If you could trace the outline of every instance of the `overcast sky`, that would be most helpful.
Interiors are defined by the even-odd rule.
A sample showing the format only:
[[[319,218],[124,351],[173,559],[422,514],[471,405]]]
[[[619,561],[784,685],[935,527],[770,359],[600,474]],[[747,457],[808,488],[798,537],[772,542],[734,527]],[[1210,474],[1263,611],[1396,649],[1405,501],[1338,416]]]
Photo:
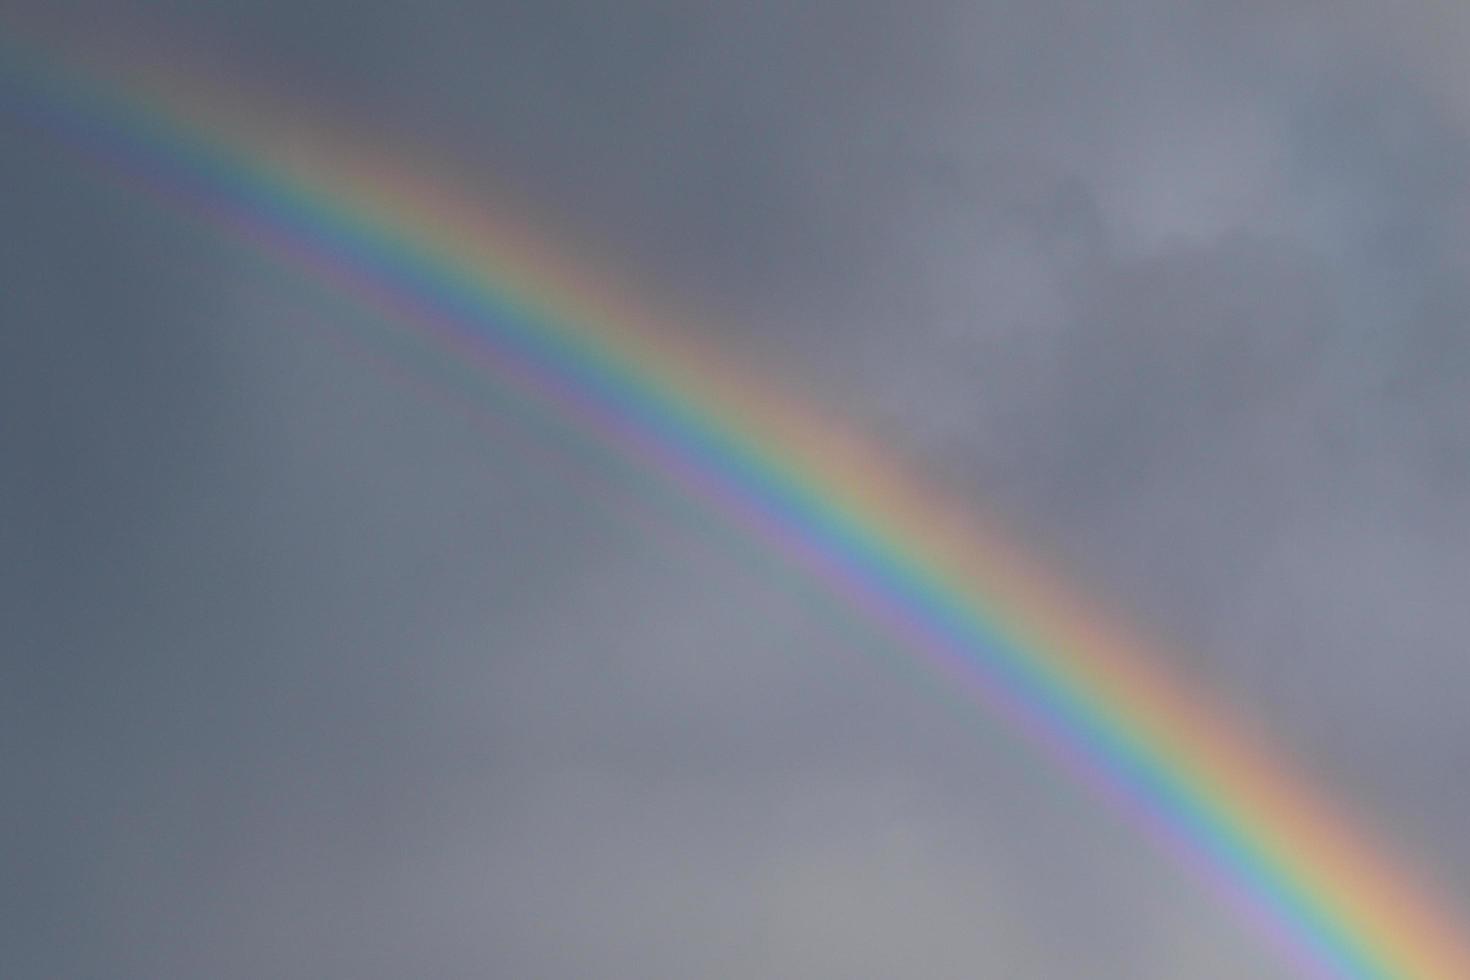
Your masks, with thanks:
[[[564,432],[378,369],[332,338],[394,327],[200,222],[133,192],[0,110],[0,833],[11,842],[0,879],[0,973],[7,977],[969,977],[1227,978],[1289,976],[1270,950],[1195,882],[984,715],[935,696],[757,553],[735,552],[607,495]],[[51,4],[3,1],[62,40],[113,37],[163,63],[182,58],[275,92],[284,110],[352,124],[366,141],[444,161],[611,257],[639,289],[708,311],[698,329],[865,427],[1007,522],[1105,603],[1168,637],[1177,660],[1329,785],[1380,836],[1470,898],[1470,323],[1470,8],[1448,3],[1164,2],[359,4],[336,0]]]

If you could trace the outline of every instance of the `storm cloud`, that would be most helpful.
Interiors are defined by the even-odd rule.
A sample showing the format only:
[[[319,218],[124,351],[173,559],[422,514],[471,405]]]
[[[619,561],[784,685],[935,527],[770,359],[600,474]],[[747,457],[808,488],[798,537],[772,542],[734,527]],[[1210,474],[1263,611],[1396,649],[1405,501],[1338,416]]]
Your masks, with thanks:
[[[624,500],[533,424],[387,376],[331,339],[374,316],[131,189],[0,112],[0,478],[4,651],[0,704],[7,870],[0,882],[0,974],[18,977],[351,976],[1264,977],[1290,974],[1219,901],[989,718],[937,698],[767,556],[727,553],[696,533],[645,533]],[[691,324],[895,446],[1059,563],[1088,591],[1172,641],[1165,648],[1454,894],[1468,897],[1470,606],[1469,118],[1462,52],[1470,15],[1426,0],[1398,6],[1246,3],[618,4],[77,3],[64,12],[12,0],[7,9],[62,45],[119,36],[130,50],[252,81],[294,114],[340,120],[387,146],[414,148],[544,216],[646,288],[710,313]]]

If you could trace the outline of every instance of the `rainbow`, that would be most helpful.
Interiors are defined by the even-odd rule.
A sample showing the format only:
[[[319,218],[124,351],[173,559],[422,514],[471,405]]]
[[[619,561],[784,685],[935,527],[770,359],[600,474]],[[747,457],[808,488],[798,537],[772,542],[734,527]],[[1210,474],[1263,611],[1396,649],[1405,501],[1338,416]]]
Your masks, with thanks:
[[[1350,827],[1350,820],[1217,707],[1165,672],[1166,657],[1058,584],[1041,566],[962,506],[857,434],[762,382],[757,372],[675,324],[681,321],[596,279],[517,218],[423,176],[423,168],[325,128],[269,114],[198,79],[118,69],[107,86],[54,60],[0,47],[0,111],[32,122],[37,137],[60,138],[86,155],[393,317],[463,363],[699,498],[819,582],[938,676],[1000,719],[1200,876],[1306,976],[1345,978],[1470,978],[1470,956],[1442,902]]]

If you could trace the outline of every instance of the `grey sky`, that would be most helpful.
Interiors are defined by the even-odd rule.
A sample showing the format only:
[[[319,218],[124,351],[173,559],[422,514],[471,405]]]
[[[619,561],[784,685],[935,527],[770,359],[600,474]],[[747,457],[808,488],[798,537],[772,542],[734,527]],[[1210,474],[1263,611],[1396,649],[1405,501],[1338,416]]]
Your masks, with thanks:
[[[0,975],[28,977],[344,976],[1261,977],[1289,975],[1214,899],[987,719],[937,698],[761,563],[673,532],[645,538],[629,507],[592,505],[581,464],[525,421],[486,422],[347,356],[328,337],[372,316],[122,187],[0,113],[0,478],[5,676],[0,688],[1,832],[19,843],[0,878]],[[263,80],[297,111],[355,119],[364,135],[427,152],[529,204],[646,283],[712,314],[693,324],[864,425],[1009,522],[1106,600],[1170,637],[1180,660],[1350,801],[1366,822],[1470,898],[1470,785],[1466,781],[1470,561],[1469,98],[1462,54],[1470,16],[1451,4],[1321,4],[842,4],[358,4],[293,3],[9,4],[65,37],[122,36],[135,50],[217,64],[220,76]]]

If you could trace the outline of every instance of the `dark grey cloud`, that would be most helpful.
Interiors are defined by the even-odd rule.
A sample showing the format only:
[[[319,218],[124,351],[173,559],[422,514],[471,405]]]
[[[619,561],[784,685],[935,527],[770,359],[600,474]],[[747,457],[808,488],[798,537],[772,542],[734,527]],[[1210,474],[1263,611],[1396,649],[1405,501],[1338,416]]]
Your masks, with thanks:
[[[9,976],[975,976],[1233,977],[1287,975],[1204,891],[985,719],[935,697],[837,612],[756,553],[734,553],[697,528],[645,522],[648,506],[540,420],[507,416],[489,392],[386,377],[331,338],[373,331],[376,320],[70,158],[5,117],[0,182],[0,375],[7,684],[0,684],[7,837],[21,841],[0,887],[0,971]],[[1470,505],[1467,307],[1463,15],[1421,2],[1388,25],[1368,6],[1135,3],[848,5],[526,4],[116,3],[29,12],[61,37],[117,36],[151,56],[214,63],[301,112],[339,119],[530,203],[651,284],[712,311],[703,328],[866,425],[1059,558],[1089,587],[1173,639],[1180,659],[1457,890],[1470,895],[1463,765]]]

